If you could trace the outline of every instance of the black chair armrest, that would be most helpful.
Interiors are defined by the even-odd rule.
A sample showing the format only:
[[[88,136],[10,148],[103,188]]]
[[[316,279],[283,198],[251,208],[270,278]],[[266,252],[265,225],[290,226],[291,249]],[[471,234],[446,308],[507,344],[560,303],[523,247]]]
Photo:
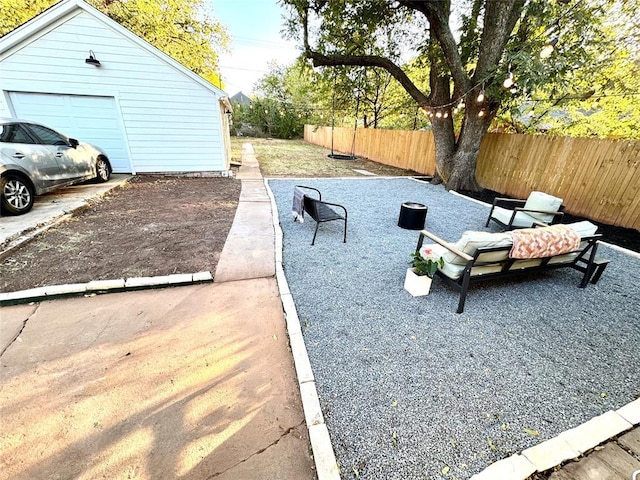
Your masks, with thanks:
[[[313,187],[311,187],[300,185],[296,185],[297,188],[305,189],[315,191],[318,195],[318,199],[316,200],[321,200],[322,196],[320,190],[317,189]]]
[[[518,203],[525,204],[526,200],[517,199],[513,199],[504,197],[495,197],[493,201],[493,206],[497,206],[498,202],[513,203]]]
[[[499,202],[504,203],[509,203],[511,204],[516,203],[524,205],[526,202],[526,200],[514,199],[503,197],[495,197],[492,204],[489,214],[486,221],[485,227],[488,227],[492,217],[495,208]],[[509,228],[511,224],[515,215],[515,211],[509,223]]]
[[[563,212],[546,210],[526,209],[522,207],[515,207],[514,210],[516,211],[520,211],[526,213],[526,212],[541,213],[557,216],[563,216],[564,214]]]

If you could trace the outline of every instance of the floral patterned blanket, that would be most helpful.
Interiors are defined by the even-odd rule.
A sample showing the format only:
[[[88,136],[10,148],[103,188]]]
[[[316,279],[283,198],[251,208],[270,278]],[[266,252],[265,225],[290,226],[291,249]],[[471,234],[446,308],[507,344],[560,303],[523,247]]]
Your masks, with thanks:
[[[553,225],[548,227],[520,229],[512,231],[513,245],[509,255],[511,258],[520,259],[543,258],[554,256],[575,251],[580,247],[580,238],[573,228],[566,225]]]

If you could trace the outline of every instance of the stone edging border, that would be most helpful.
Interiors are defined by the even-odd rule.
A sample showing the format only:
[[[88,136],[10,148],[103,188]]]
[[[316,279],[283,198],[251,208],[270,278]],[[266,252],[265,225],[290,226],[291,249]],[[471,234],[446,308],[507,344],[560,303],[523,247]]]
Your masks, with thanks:
[[[569,460],[579,457],[586,452],[632,428],[640,423],[640,398],[615,411],[609,411],[586,422],[572,429],[562,432],[557,436],[525,450],[520,454],[516,454],[492,464],[480,473],[472,476],[470,480],[525,480],[535,473],[541,473],[560,465]]]
[[[285,316],[290,345],[298,380],[305,418],[309,434],[318,480],[340,480],[340,471],[337,463],[327,427],[325,423],[318,396],[314,377],[304,340],[296,308],[284,273],[282,260],[283,235],[279,222],[278,210],[273,194],[268,185],[268,180],[264,179],[264,184],[271,202],[273,223],[275,238],[275,254],[276,276],[280,296]]]
[[[32,302],[46,299],[48,300],[62,297],[119,292],[129,290],[138,290],[213,282],[213,277],[210,271],[194,273],[184,274],[173,274],[164,276],[123,278],[111,280],[100,280],[82,283],[48,286],[13,292],[0,293],[0,306]]]

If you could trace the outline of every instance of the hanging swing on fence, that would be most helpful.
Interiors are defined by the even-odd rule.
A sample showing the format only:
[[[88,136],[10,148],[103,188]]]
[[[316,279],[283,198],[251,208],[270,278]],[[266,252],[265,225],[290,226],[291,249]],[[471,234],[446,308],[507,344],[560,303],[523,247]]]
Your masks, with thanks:
[[[360,84],[357,89],[354,128],[351,147],[351,153],[347,155],[347,154],[334,153],[334,141],[335,119],[335,99],[336,93],[337,69],[334,78],[334,84],[332,102],[332,114],[331,137],[331,153],[327,155],[330,158],[341,160],[354,160],[358,158],[354,154],[357,129],[357,124],[359,111],[360,97],[360,90],[362,75],[362,70],[360,73],[360,78],[359,82]]]

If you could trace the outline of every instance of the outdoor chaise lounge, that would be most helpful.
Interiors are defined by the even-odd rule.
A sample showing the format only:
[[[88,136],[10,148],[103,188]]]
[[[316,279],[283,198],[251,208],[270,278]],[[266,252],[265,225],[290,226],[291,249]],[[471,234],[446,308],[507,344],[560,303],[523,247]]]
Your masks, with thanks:
[[[293,211],[294,221],[298,221],[303,222],[305,212],[316,222],[314,234],[311,245],[314,245],[320,223],[341,220],[344,222],[344,228],[343,243],[346,243],[347,227],[347,211],[345,207],[339,204],[322,201],[322,196],[319,189],[298,185],[294,188]],[[304,191],[314,191],[318,198],[314,198]]]
[[[558,222],[563,215],[561,211],[563,200],[543,192],[532,191],[527,200],[522,200],[498,197],[494,199],[493,204],[486,222],[485,226],[489,226],[490,221],[494,221],[506,230],[511,230],[517,228],[528,228],[541,223],[546,225]],[[511,209],[501,207],[499,204],[511,206]]]
[[[436,272],[437,276],[460,292],[457,314],[463,312],[467,293],[470,283],[487,279],[496,279],[518,274],[522,276],[533,275],[537,272],[566,267],[570,267],[583,273],[579,288],[585,288],[589,281],[596,284],[609,260],[596,257],[597,241],[602,235],[596,234],[597,226],[587,221],[583,221],[567,225],[556,225],[497,233],[466,231],[456,243],[450,243],[425,230],[421,231],[416,250],[424,256],[425,249],[431,249],[433,255],[444,258],[444,266]],[[435,244],[423,245],[425,237],[434,240]]]

